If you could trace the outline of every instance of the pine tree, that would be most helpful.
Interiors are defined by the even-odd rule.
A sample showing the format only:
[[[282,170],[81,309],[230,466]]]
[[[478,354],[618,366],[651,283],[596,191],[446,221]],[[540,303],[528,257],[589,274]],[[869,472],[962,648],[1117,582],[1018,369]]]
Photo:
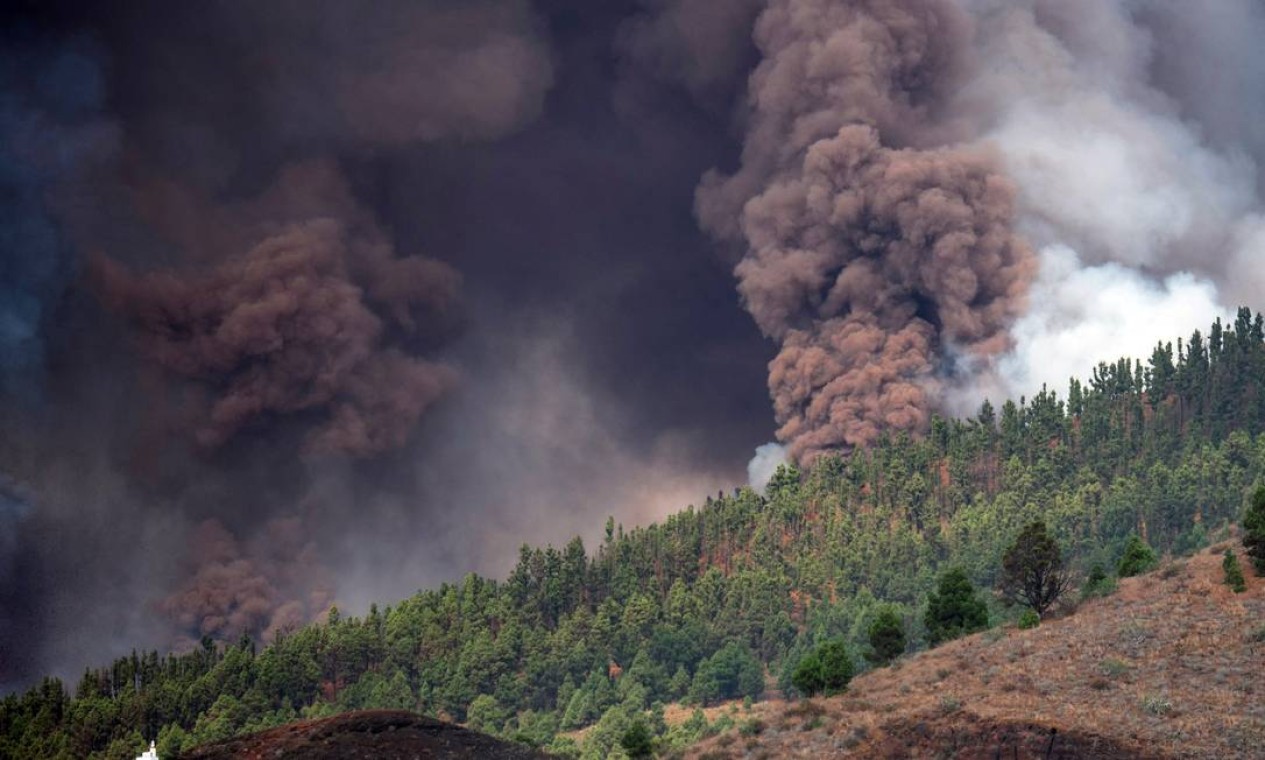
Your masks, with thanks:
[[[1091,568],[1084,585],[1082,589],[1082,598],[1087,598],[1096,594],[1100,594],[1109,590],[1108,578],[1105,569],[1101,563],[1095,563]]]
[[[801,658],[795,668],[790,682],[799,693],[806,697],[811,697],[820,692],[824,687],[824,680],[820,658],[814,650]]]
[[[820,645],[817,650],[817,656],[820,663],[823,690],[828,697],[843,692],[852,678],[854,671],[853,664],[843,639],[832,639]]]
[[[1258,575],[1265,575],[1265,485],[1260,485],[1255,491],[1243,521],[1244,536],[1243,543]]]
[[[1240,566],[1236,555],[1231,549],[1227,549],[1224,554],[1223,563],[1223,569],[1225,577],[1225,584],[1230,587],[1236,593],[1243,593],[1246,589],[1245,579]]]
[[[652,757],[654,752],[653,743],[653,738],[646,724],[641,720],[636,720],[623,734],[620,740],[620,745],[631,759]]]
[[[1129,536],[1123,553],[1117,567],[1117,575],[1121,578],[1132,577],[1146,572],[1154,568],[1157,562],[1154,550],[1135,533]]]
[[[1000,586],[1003,595],[1008,602],[1026,604],[1040,617],[1054,604],[1071,585],[1071,575],[1064,566],[1059,545],[1048,532],[1044,522],[1038,520],[1026,526],[1003,556]]]
[[[865,657],[873,664],[880,667],[885,666],[904,653],[907,644],[905,632],[901,619],[895,610],[886,606],[878,614],[869,627],[868,638],[871,650]]]
[[[962,567],[954,567],[943,574],[939,581],[937,590],[931,593],[924,620],[930,643],[934,646],[946,641],[986,629],[988,625],[988,612],[986,604],[980,599]]]

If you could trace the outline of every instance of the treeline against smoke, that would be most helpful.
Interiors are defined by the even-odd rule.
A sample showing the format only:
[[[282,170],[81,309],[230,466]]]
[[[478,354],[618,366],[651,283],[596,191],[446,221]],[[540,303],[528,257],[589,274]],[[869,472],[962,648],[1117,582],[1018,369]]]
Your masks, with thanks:
[[[671,516],[662,524],[626,531],[610,520],[601,546],[590,555],[577,537],[562,549],[523,547],[518,565],[504,582],[471,575],[358,618],[339,618],[283,632],[262,652],[248,639],[222,648],[208,637],[196,651],[182,655],[136,654],[86,672],[71,694],[55,678],[0,704],[0,755],[22,757],[130,757],[145,737],[158,737],[164,753],[299,718],[358,708],[399,707],[439,715],[565,755],[604,758],[633,720],[646,720],[671,747],[687,745],[708,729],[701,717],[667,730],[659,703],[683,699],[703,703],[762,691],[765,666],[789,689],[788,667],[819,641],[843,635],[859,654],[864,633],[879,609],[896,609],[917,648],[927,642],[920,620],[933,577],[949,563],[963,565],[977,584],[993,585],[1001,554],[1024,524],[1042,517],[1081,570],[1096,562],[1111,566],[1133,532],[1167,553],[1193,551],[1240,517],[1246,491],[1265,476],[1265,331],[1261,317],[1242,309],[1234,323],[1157,348],[1146,363],[1130,359],[1100,365],[1087,382],[1072,381],[1065,399],[1051,390],[962,419],[933,419],[929,437],[887,436],[844,457],[827,453],[805,472],[782,468],[761,495],[746,487]],[[557,733],[596,723],[581,746]]]

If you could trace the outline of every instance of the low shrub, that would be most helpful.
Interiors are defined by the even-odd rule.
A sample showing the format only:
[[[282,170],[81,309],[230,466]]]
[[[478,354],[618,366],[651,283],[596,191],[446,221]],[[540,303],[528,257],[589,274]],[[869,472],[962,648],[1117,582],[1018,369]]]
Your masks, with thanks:
[[[1225,549],[1222,565],[1224,576],[1224,583],[1228,586],[1236,593],[1242,593],[1246,591],[1246,585],[1244,576],[1236,554],[1230,549]]]

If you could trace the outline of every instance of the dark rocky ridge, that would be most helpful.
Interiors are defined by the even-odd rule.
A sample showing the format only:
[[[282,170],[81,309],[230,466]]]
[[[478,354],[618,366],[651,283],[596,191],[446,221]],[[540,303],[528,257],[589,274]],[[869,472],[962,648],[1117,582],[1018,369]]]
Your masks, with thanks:
[[[505,742],[452,724],[402,711],[362,711],[316,720],[304,721],[201,747],[181,755],[181,760],[416,760],[428,758],[450,758],[456,760],[467,758],[506,758],[512,760],[531,760],[548,756],[519,745]]]

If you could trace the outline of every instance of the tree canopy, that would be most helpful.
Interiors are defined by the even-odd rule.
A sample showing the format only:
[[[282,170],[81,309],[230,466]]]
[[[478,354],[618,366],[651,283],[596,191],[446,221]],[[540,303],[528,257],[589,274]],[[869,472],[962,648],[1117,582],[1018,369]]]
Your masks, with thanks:
[[[988,627],[989,615],[987,605],[979,596],[963,568],[955,565],[941,576],[936,590],[931,593],[924,620],[927,631],[928,641],[934,646],[949,640],[980,631]]]
[[[1063,561],[1062,554],[1057,542],[1049,533],[1044,520],[1036,520],[1026,526],[1003,556],[1000,588],[1005,599],[1012,603],[1022,603],[1041,616],[1071,587],[1071,576]]]

